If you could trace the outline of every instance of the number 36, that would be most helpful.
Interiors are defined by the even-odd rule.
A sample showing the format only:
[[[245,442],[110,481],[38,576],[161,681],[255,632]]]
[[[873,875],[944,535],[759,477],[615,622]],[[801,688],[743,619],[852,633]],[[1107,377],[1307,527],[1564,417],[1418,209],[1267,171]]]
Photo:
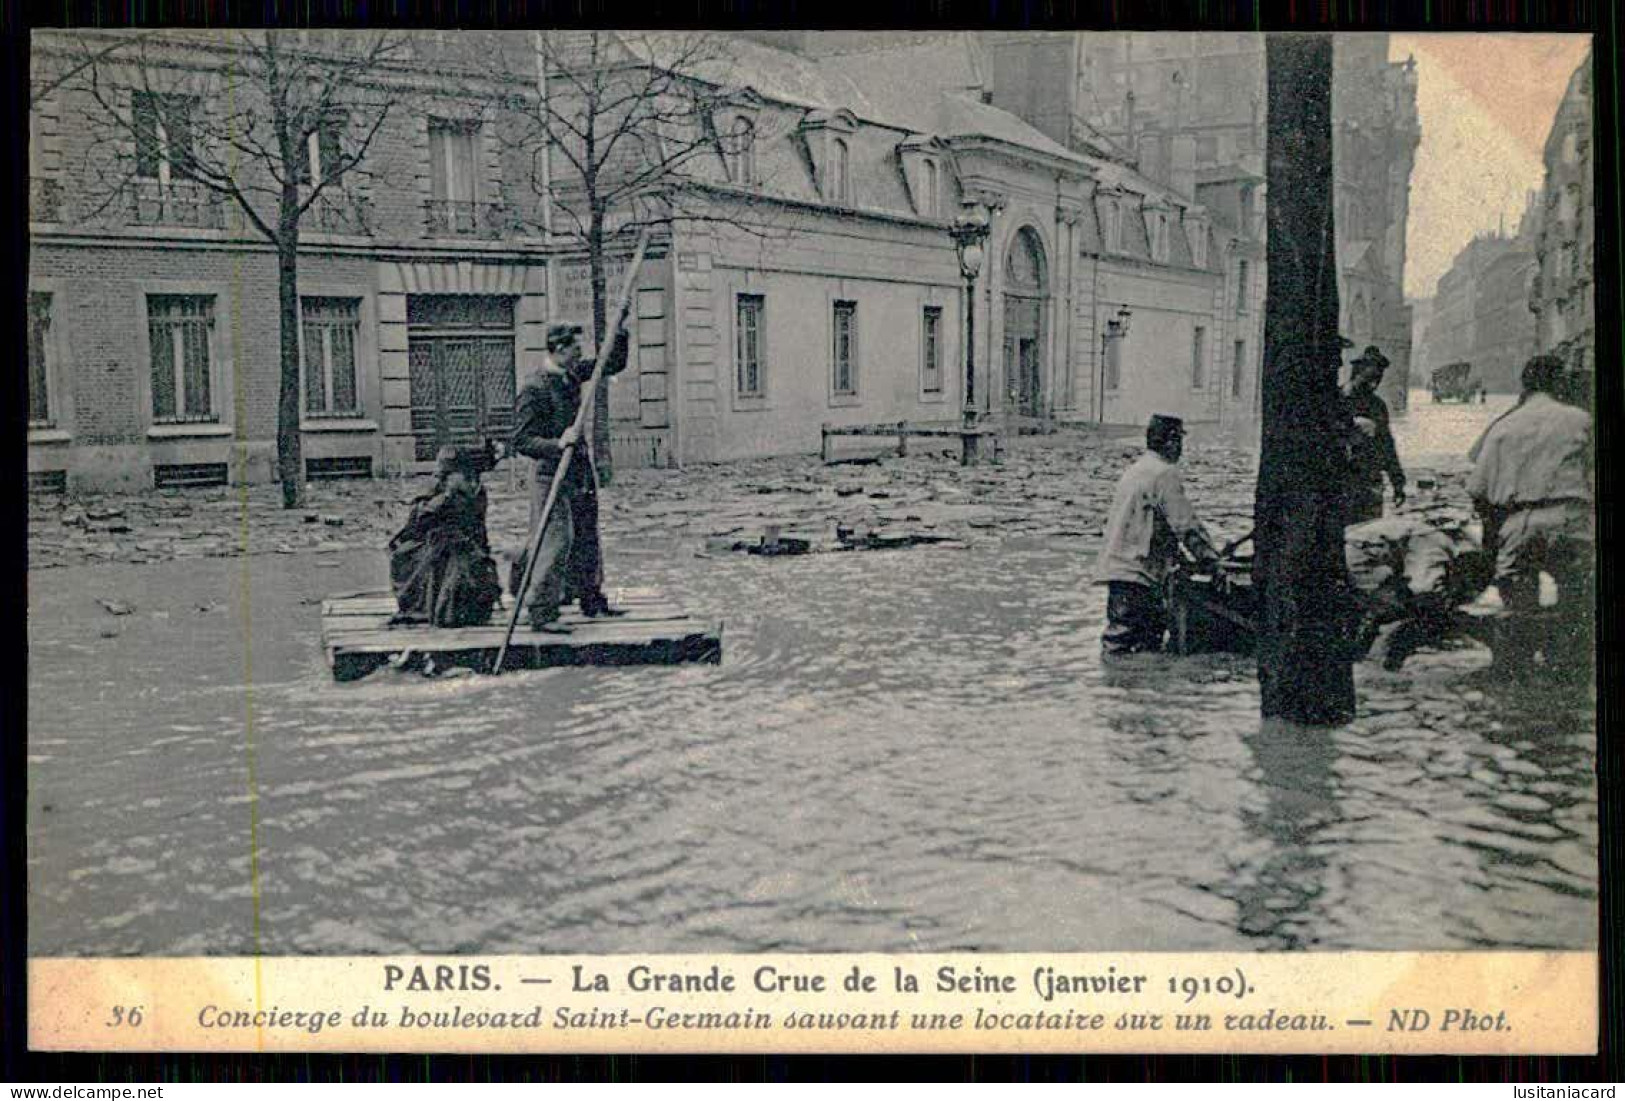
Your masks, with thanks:
[[[126,1007],[120,1006],[113,1006],[110,1018],[103,1027],[114,1028],[124,1025],[130,1027],[139,1027],[143,1019],[143,1006]]]

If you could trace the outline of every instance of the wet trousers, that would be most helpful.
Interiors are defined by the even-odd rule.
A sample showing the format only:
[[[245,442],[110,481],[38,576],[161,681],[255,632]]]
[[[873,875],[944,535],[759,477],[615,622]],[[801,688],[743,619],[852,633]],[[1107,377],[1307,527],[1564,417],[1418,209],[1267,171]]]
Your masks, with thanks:
[[[1102,649],[1109,654],[1120,654],[1161,651],[1168,628],[1168,618],[1160,589],[1134,582],[1108,581],[1107,624],[1102,637]]]
[[[1501,524],[1495,582],[1508,613],[1496,645],[1496,662],[1516,670],[1530,666],[1538,650],[1548,665],[1583,669],[1592,656],[1592,623],[1594,616],[1594,544],[1589,507],[1584,504],[1555,503],[1513,512]],[[1540,574],[1548,574],[1558,587],[1558,616],[1540,616]]]
[[[579,600],[584,611],[604,603],[602,554],[599,530],[596,479],[591,467],[583,463],[579,475],[573,471],[566,478],[538,546],[536,565],[526,602],[532,623],[546,622],[556,618],[561,605]],[[539,469],[533,479],[530,506],[530,522],[532,531],[544,508],[553,473]],[[515,567],[515,588],[524,570],[523,555]]]

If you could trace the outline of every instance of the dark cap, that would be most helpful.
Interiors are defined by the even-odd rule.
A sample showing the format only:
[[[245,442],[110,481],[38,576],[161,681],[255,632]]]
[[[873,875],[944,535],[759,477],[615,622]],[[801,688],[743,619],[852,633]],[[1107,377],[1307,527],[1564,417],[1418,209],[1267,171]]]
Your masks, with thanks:
[[[1370,367],[1385,371],[1390,364],[1389,359],[1381,353],[1380,349],[1374,345],[1368,345],[1357,358],[1352,361],[1351,365],[1355,367]]]
[[[548,327],[546,340],[548,351],[556,351],[579,338],[583,330],[581,325],[569,323],[554,323]]]
[[[1339,347],[1343,350],[1347,350],[1351,349],[1355,346],[1354,342],[1345,336],[1339,335],[1338,339]]]
[[[1146,432],[1147,447],[1155,448],[1167,441],[1177,437],[1182,437],[1184,433],[1183,421],[1179,417],[1161,414],[1155,414],[1149,419]]]

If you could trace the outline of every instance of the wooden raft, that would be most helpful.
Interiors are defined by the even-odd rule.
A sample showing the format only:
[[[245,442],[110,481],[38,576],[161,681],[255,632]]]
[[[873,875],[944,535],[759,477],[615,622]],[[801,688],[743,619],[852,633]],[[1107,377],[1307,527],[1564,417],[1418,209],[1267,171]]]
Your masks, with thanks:
[[[561,610],[561,623],[572,628],[569,634],[537,633],[522,620],[513,637],[505,662],[505,671],[553,666],[718,663],[721,659],[721,624],[697,621],[652,589],[624,589],[610,593],[611,604],[628,612],[624,617],[587,619],[572,604]],[[384,591],[331,597],[322,604],[322,643],[335,681],[357,680],[407,652],[431,659],[437,667],[461,666],[488,673],[499,650],[512,599],[505,594],[489,625],[463,628],[437,628],[425,625],[390,625],[397,608],[393,595]]]

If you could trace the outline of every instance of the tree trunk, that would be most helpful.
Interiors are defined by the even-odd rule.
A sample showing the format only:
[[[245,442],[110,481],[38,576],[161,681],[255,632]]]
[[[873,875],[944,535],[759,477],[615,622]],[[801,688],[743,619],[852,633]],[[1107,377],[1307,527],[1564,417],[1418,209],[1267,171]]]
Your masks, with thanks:
[[[277,242],[280,357],[281,363],[277,424],[278,472],[281,483],[284,509],[302,507],[305,498],[300,425],[301,381],[299,303],[297,279],[298,221],[285,213],[279,221],[279,238]]]
[[[595,213],[591,218],[588,235],[588,251],[595,354],[602,350],[606,336],[607,315],[604,243],[604,221],[602,213]],[[606,379],[597,387],[592,415],[591,448],[594,464],[600,484],[607,484],[612,480],[613,468],[609,435],[609,396],[610,380]]]
[[[1270,35],[1267,41],[1268,107],[1268,274],[1264,340],[1262,453],[1255,507],[1255,578],[1259,612],[1258,656],[1262,715],[1305,724],[1337,724],[1352,718],[1355,707],[1351,649],[1348,643],[1343,491],[1347,473],[1337,374],[1340,355],[1334,233],[1331,109],[1332,41],[1328,35]]]

